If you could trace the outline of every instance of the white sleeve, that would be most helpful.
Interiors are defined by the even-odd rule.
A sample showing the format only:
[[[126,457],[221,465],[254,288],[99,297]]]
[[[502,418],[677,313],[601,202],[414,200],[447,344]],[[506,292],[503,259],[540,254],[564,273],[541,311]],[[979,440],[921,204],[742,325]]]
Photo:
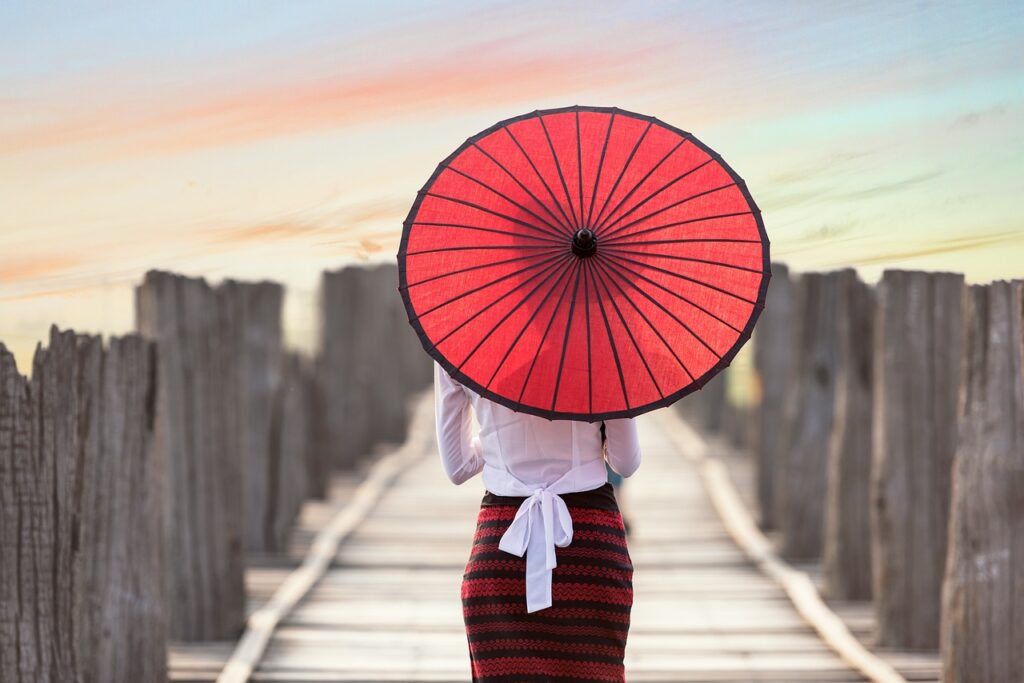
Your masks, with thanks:
[[[472,405],[461,385],[457,382],[435,361],[434,366],[434,385],[436,432],[438,446],[443,467],[449,479],[456,484],[460,484],[479,473],[483,467],[483,461],[480,455],[479,439],[472,435]]]
[[[605,431],[608,463],[613,471],[624,477],[630,477],[638,468],[641,461],[641,454],[638,433],[635,418],[605,420]]]

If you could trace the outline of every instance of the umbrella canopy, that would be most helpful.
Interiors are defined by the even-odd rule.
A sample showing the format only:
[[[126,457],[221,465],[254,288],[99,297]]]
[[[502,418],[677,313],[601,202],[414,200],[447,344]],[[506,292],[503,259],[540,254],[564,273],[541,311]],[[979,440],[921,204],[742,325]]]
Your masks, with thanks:
[[[763,303],[770,275],[769,245],[760,213],[741,178],[717,154],[690,134],[653,118],[614,108],[576,106],[535,112],[503,121],[469,139],[440,164],[417,196],[405,222],[399,253],[399,288],[411,322],[425,348],[455,379],[482,395],[515,410],[554,419],[599,420],[633,416],[669,404],[702,386],[728,363],[750,335]]]

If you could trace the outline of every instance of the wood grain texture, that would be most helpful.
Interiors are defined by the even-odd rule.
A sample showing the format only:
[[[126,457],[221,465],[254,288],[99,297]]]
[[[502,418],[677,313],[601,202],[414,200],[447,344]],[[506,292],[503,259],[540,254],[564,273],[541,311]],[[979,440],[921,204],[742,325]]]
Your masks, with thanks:
[[[796,307],[798,321],[796,343],[791,346],[789,389],[786,393],[783,423],[787,429],[783,448],[778,451],[780,476],[777,481],[778,525],[781,532],[780,554],[788,560],[814,560],[821,556],[823,545],[828,443],[833,421],[836,362],[836,306],[841,281],[852,271],[837,271],[830,273],[807,273],[802,275],[797,285]]]
[[[872,360],[875,301],[874,291],[851,271],[845,271],[840,279],[835,319],[836,329],[836,380],[832,428],[828,444],[828,463],[823,570],[825,591],[829,598],[844,600],[865,600],[871,597],[871,552],[869,512],[871,459],[872,381]]]
[[[772,263],[772,274],[765,307],[758,321],[754,335],[754,368],[757,379],[758,397],[752,446],[757,474],[758,522],[763,529],[774,529],[778,523],[778,507],[777,494],[786,435],[790,432],[785,413],[786,395],[792,386],[789,381],[794,355],[790,352],[796,342],[795,336],[798,326],[796,299],[796,281],[785,264]]]
[[[158,341],[155,449],[165,485],[164,536],[170,638],[182,640],[210,640],[236,637],[243,625],[245,600],[243,542],[245,522],[243,503],[243,460],[239,439],[239,408],[236,349],[231,345],[237,320],[231,307],[223,304],[205,280],[152,271],[136,291],[137,327],[146,337]]]
[[[970,287],[967,310],[967,336],[965,342],[965,385],[961,403],[961,423],[954,467],[948,553],[944,580],[941,646],[946,683],[991,683],[1024,680],[1024,328],[1024,280]]]
[[[52,328],[48,347],[36,349],[31,383],[19,375],[9,353],[0,345],[0,548],[0,680],[13,682],[62,681],[101,682],[115,680],[166,681],[166,640],[160,529],[160,494],[152,445],[153,347],[137,336],[112,339],[106,351],[100,338]]]
[[[964,286],[961,274],[886,270],[878,287],[874,366],[873,458],[871,492],[873,588],[878,626],[878,641],[880,645],[916,649],[938,648],[942,579],[946,556],[951,467],[957,440],[957,404],[961,380]]]

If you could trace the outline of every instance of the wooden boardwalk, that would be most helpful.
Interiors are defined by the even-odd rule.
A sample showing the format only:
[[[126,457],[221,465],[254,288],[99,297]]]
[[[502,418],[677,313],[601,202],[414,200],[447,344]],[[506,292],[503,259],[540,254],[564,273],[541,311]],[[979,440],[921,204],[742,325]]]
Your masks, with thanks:
[[[637,473],[627,480],[620,502],[633,527],[629,547],[635,568],[635,601],[627,651],[627,679],[632,683],[711,681],[717,682],[858,681],[865,680],[833,654],[799,616],[781,589],[752,565],[732,541],[710,503],[694,466],[679,453],[668,433],[678,422],[674,412],[639,418],[644,461]],[[303,683],[330,681],[391,682],[466,682],[470,677],[459,595],[462,572],[468,556],[483,485],[478,477],[456,487],[444,477],[432,439],[427,438],[413,465],[397,477],[374,508],[343,543],[328,572],[277,629],[252,680]],[[174,648],[172,652],[172,680],[212,681],[231,648],[229,643]],[[258,606],[295,562],[251,569],[251,591]],[[418,411],[412,430],[432,430],[430,407]],[[341,502],[320,506],[320,520]],[[319,516],[312,514],[306,521],[315,525]]]

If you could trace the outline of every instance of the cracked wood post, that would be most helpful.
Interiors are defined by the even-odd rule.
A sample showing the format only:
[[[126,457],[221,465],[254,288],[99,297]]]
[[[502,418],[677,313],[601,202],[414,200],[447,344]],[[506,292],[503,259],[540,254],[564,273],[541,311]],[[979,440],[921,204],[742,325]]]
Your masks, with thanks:
[[[155,448],[160,466],[164,469],[165,503],[164,527],[169,629],[171,639],[186,641],[232,639],[239,634],[245,620],[243,476],[243,461],[238,438],[239,410],[236,351],[231,342],[237,322],[205,281],[151,270],[136,291],[137,327],[144,335],[158,342]]]
[[[870,497],[872,392],[872,344],[875,310],[875,296],[873,288],[860,280],[854,271],[844,271],[840,284],[836,313],[837,334],[836,339],[837,371],[833,423],[829,441],[823,573],[825,591],[830,598],[846,600],[868,600],[871,596],[870,526],[868,510]]]
[[[970,287],[967,308],[967,336],[965,342],[965,384],[960,403],[961,424],[953,474],[949,542],[943,590],[941,644],[945,683],[999,683],[1024,679],[1024,473],[1024,280]]]
[[[16,683],[52,680],[98,683],[114,680],[166,681],[166,641],[160,525],[161,491],[152,445],[154,372],[153,346],[136,335],[112,339],[105,351],[100,338],[51,329],[49,348],[36,348],[31,383],[18,373],[11,355],[0,344],[0,548],[0,642],[0,680]]]
[[[780,555],[790,560],[803,561],[819,559],[823,544],[828,442],[832,424],[836,365],[836,336],[835,313],[840,281],[848,276],[849,270],[826,273],[806,273],[801,276],[796,289],[797,316],[799,320],[796,342],[791,348],[790,372],[783,424],[787,426],[785,445],[780,451],[780,476],[777,480],[778,526],[781,531]]]
[[[783,263],[771,263],[772,274],[765,307],[754,330],[754,368],[757,379],[757,400],[752,445],[754,456],[759,524],[763,529],[774,529],[777,525],[777,495],[785,436],[789,429],[786,425],[784,409],[787,391],[791,390],[789,379],[793,357],[791,351],[798,326],[796,304],[795,279]]]
[[[942,579],[946,558],[951,467],[957,439],[957,404],[961,381],[964,287],[962,274],[886,270],[878,286],[873,371],[874,397],[870,520],[872,540],[873,591],[878,646],[914,649],[938,648]]]

